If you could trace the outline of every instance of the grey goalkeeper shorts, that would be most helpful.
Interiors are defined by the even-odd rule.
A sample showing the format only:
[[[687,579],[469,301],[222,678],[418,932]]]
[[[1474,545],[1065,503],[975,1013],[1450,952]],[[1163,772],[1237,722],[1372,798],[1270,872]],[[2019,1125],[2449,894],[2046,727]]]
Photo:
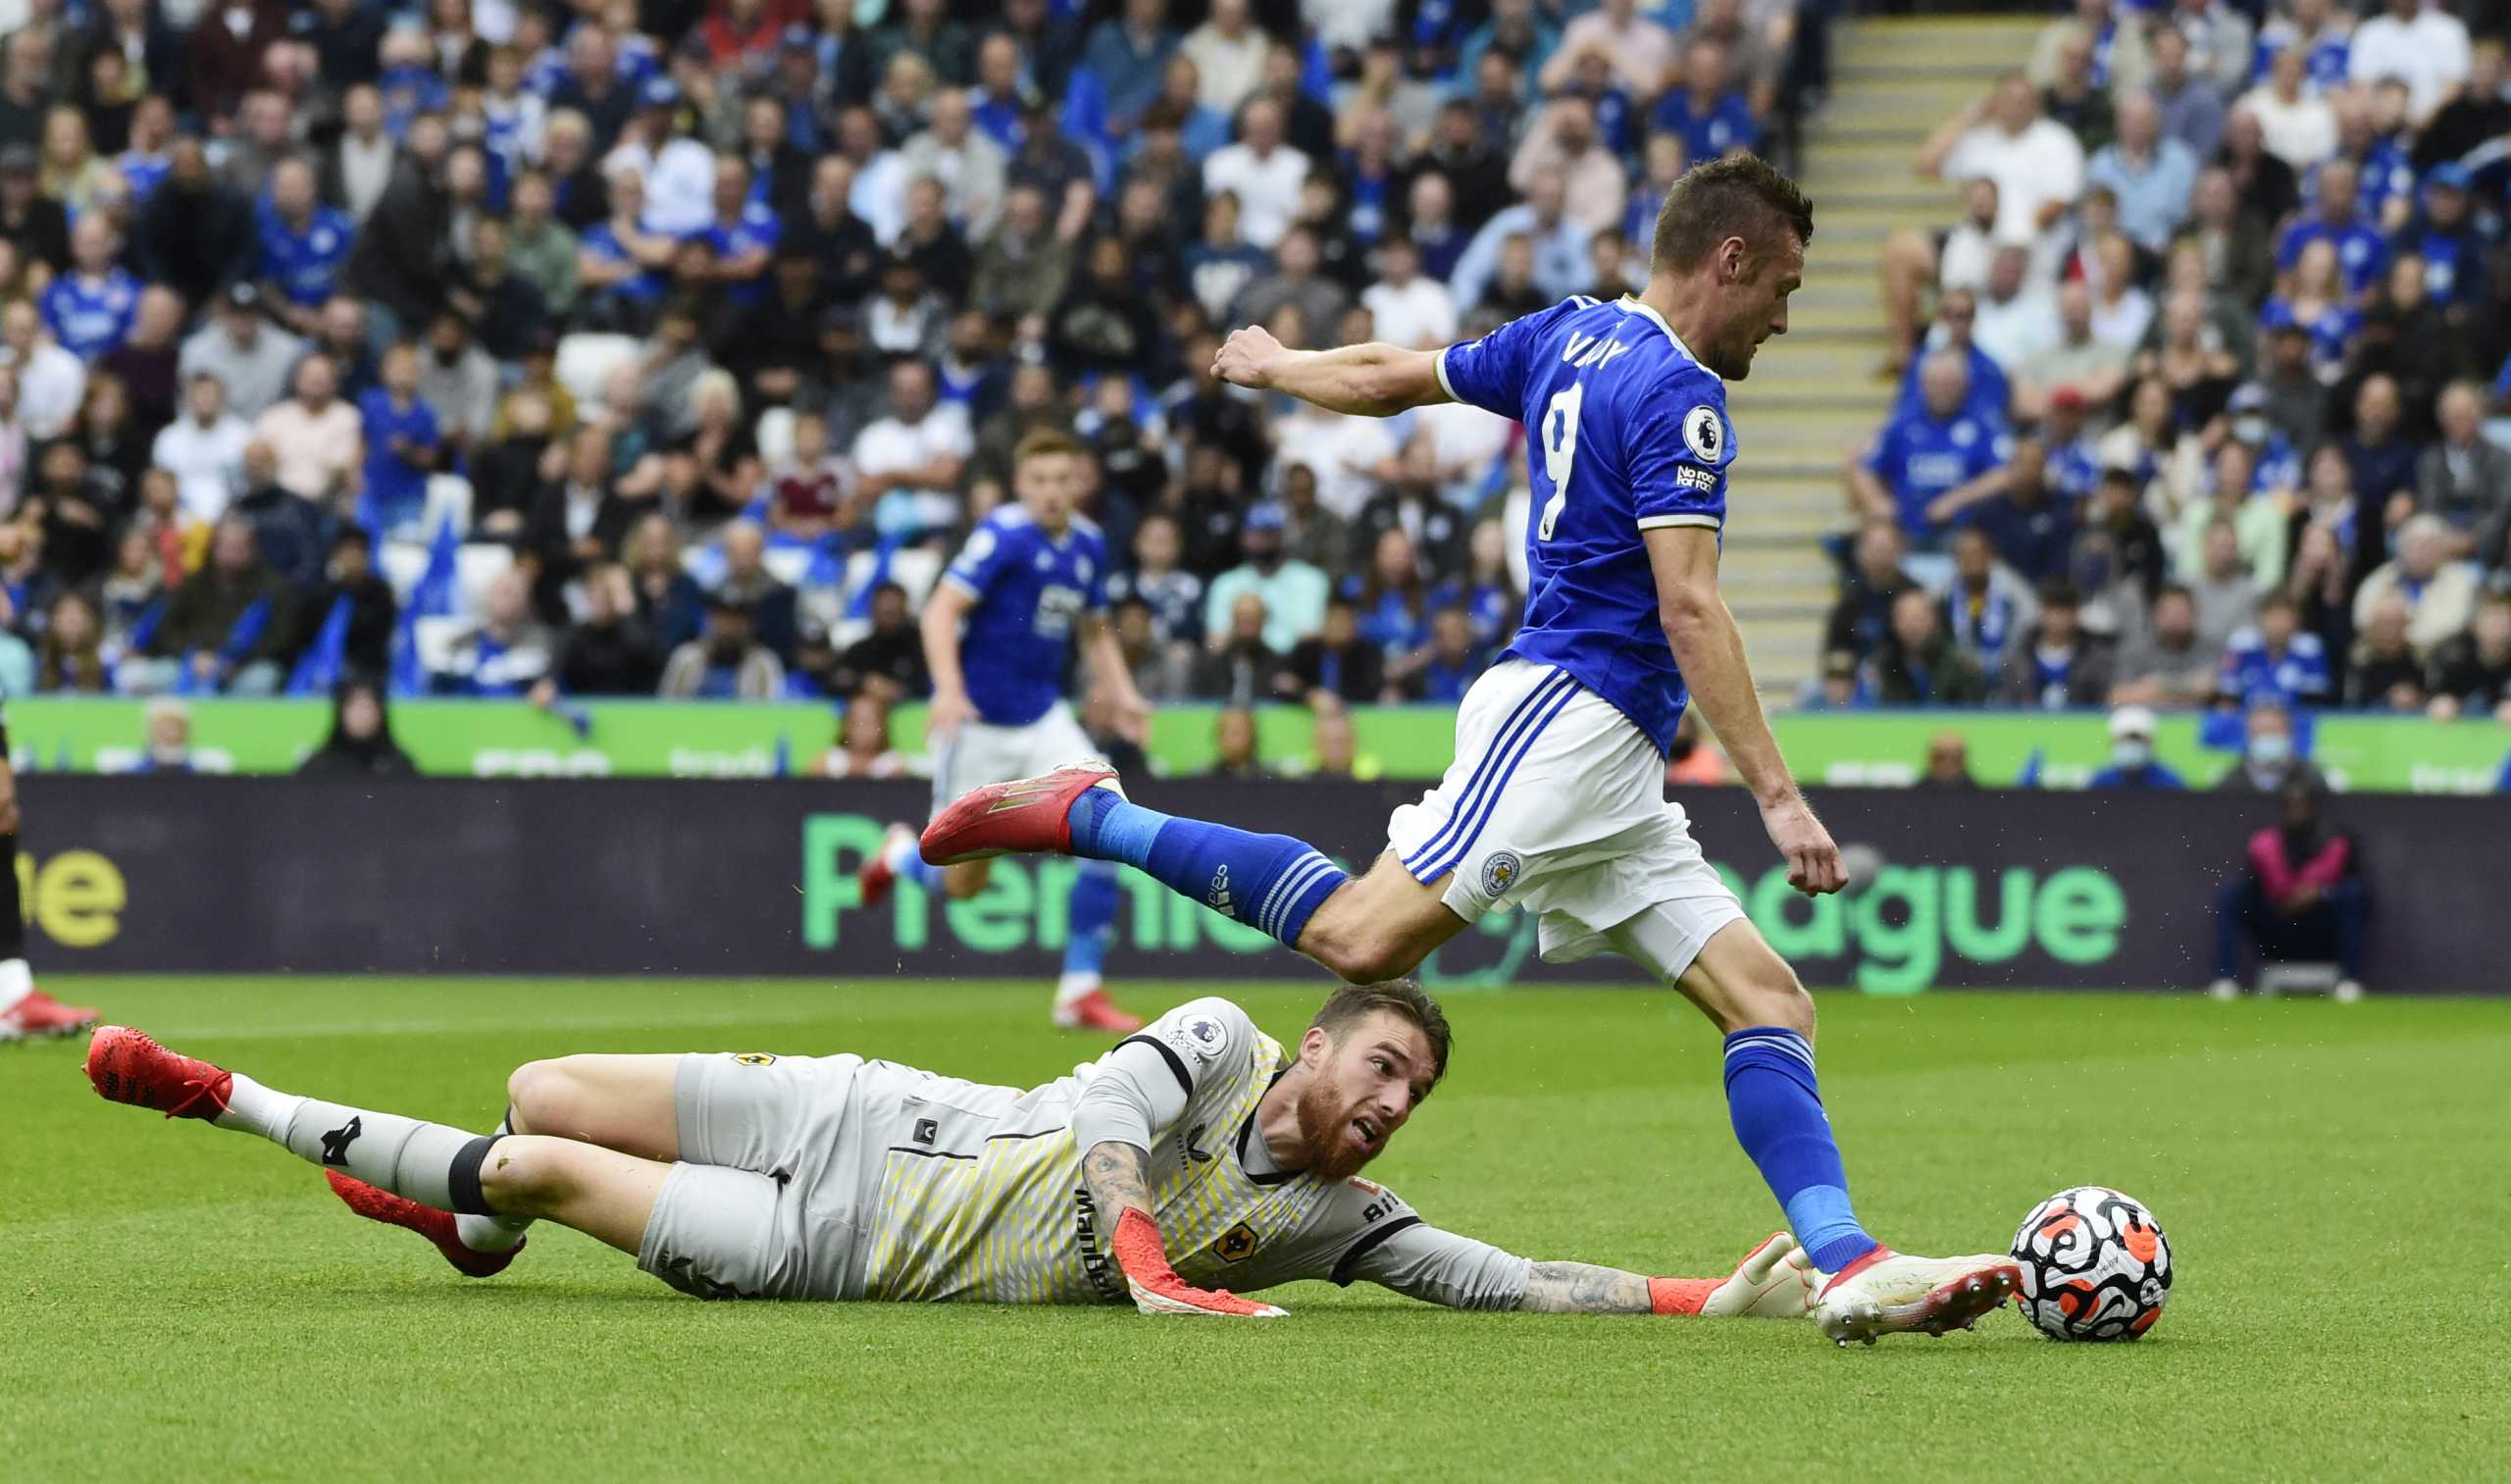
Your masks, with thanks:
[[[850,1300],[862,1297],[878,1185],[904,1093],[927,1078],[913,1069],[848,1054],[820,1057],[710,1052],[684,1057],[675,1076],[675,1110],[681,1158],[665,1181],[637,1254],[640,1267],[675,1288],[701,1298]]]

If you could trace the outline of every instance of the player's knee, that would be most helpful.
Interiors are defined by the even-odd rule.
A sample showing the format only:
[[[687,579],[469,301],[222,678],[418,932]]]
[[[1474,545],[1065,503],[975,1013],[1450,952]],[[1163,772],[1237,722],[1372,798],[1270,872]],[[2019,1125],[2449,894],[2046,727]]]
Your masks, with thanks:
[[[587,1087],[572,1065],[574,1057],[531,1061],[513,1070],[507,1082],[510,1127],[516,1133],[553,1133],[581,1124]]]
[[[1749,975],[1742,987],[1747,1025],[1778,1026],[1794,1030],[1811,1042],[1816,1034],[1816,1011],[1812,997],[1785,962],[1772,955],[1771,962]]]

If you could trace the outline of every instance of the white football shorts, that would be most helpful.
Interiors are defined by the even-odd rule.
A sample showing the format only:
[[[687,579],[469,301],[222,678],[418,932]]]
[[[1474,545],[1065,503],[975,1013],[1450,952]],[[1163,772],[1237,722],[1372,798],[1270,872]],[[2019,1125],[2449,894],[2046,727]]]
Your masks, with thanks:
[[[948,742],[934,753],[933,810],[936,814],[962,794],[976,788],[1044,774],[1059,766],[1095,758],[1100,750],[1077,722],[1068,704],[1060,700],[1041,718],[1023,727],[1004,727],[976,722],[965,723]]]
[[[1517,905],[1539,915],[1539,950],[1544,960],[1565,963],[1610,947],[1639,962],[1668,984],[1684,973],[1712,935],[1747,914],[1691,838],[1684,809],[1664,798],[1665,760],[1651,741],[1619,709],[1556,667],[1510,657],[1476,681],[1458,709],[1455,759],[1438,786],[1389,818],[1389,847],[1424,885],[1447,879],[1442,901],[1469,924],[1492,911]]]

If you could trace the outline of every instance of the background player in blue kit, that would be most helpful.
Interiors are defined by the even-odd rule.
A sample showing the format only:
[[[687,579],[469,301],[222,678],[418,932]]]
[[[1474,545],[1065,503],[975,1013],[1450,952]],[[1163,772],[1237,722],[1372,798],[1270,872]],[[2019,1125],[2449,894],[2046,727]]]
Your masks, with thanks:
[[[1450,399],[1468,402],[1525,425],[1534,514],[1526,538],[1528,595],[1522,629],[1459,708],[1456,758],[1439,786],[1390,818],[1387,853],[1356,881],[1305,842],[1162,815],[1126,801],[1103,765],[977,790],[938,816],[922,838],[925,858],[945,863],[1024,848],[1123,861],[1275,937],[1356,983],[1400,976],[1485,913],[1516,904],[1539,915],[1542,955],[1557,962],[1610,949],[1637,961],[1695,1001],[1725,1034],[1723,1076],[1733,1128],[1827,1281],[1815,1317],[1838,1341],[1971,1324],[2001,1303],[2021,1274],[2003,1254],[1938,1260],[1896,1254],[1858,1223],[1815,1075],[1813,1001],[1690,839],[1685,812],[1663,795],[1666,750],[1693,696],[1754,795],[1795,889],[1819,896],[1847,884],[1839,850],[1798,791],[1762,712],[1736,625],[1717,588],[1719,543],[1735,443],[1721,379],[1746,377],[1760,342],[1786,330],[1788,295],[1801,283],[1812,207],[1791,180],[1748,155],[1698,166],[1670,187],[1659,219],[1643,293],[1607,304],[1580,295],[1435,354],[1371,343],[1318,353],[1289,352],[1260,328],[1236,332],[1214,368],[1232,384],[1286,392],[1336,412],[1383,416]]]
[[[934,805],[937,811],[969,789],[1020,778],[1097,751],[1063,697],[1073,643],[1078,638],[1094,685],[1107,688],[1119,731],[1138,743],[1147,732],[1149,708],[1134,685],[1106,618],[1107,551],[1099,527],[1075,512],[1087,452],[1070,435],[1040,431],[1023,439],[1013,454],[1014,504],[1003,505],[981,521],[927,601],[921,623],[924,652],[934,684],[927,734],[935,761]],[[1115,863],[1086,862],[1069,898],[1065,966],[1051,1012],[1057,1026],[1131,1033],[1143,1022],[1115,1006],[1103,991],[1102,970],[1120,897]],[[878,903],[901,877],[957,899],[983,891],[991,867],[980,857],[943,869],[926,863],[915,850],[915,832],[899,825],[857,878],[864,903]]]

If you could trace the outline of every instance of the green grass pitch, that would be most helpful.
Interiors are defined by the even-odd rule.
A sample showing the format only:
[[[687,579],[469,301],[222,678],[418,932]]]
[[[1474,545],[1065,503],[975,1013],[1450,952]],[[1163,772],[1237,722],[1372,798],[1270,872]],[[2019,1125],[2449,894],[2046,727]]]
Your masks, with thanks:
[[[502,1279],[461,1281],[412,1237],[354,1220],[309,1168],[260,1141],[101,1102],[62,1043],[0,1049],[0,1477],[16,1480],[996,1479],[2501,1478],[2511,1450],[2511,1002],[2217,1003],[2181,998],[1933,995],[1897,1000],[1822,996],[1824,1090],[1868,1225],[1913,1251],[2000,1249],[2030,1204],[2073,1183],[2115,1184],[2158,1211],[2179,1265],[2170,1310],[2141,1344],[2062,1347],[2003,1311],[1973,1334],[1840,1352],[1803,1324],[1444,1313],[1366,1287],[1276,1290],[1292,1318],[1265,1326],[1150,1321],[1129,1310],[702,1304],[672,1294],[589,1239],[547,1228]],[[1060,1073],[1101,1045],[1047,1029],[1037,984],[149,980],[58,982],[54,989],[277,1087],[482,1128],[494,1123],[509,1066],[568,1050],[854,1049],[980,1078],[1026,1084]],[[1774,1225],[1775,1208],[1727,1132],[1711,1028],[1666,994],[1532,990],[1453,999],[1460,1044],[1450,1079],[1373,1169],[1431,1219],[1527,1253],[1681,1273],[1717,1272]],[[1317,990],[1267,986],[1238,997],[1277,1036],[1302,1025]],[[1149,1009],[1197,991],[1126,984],[1128,999]]]

